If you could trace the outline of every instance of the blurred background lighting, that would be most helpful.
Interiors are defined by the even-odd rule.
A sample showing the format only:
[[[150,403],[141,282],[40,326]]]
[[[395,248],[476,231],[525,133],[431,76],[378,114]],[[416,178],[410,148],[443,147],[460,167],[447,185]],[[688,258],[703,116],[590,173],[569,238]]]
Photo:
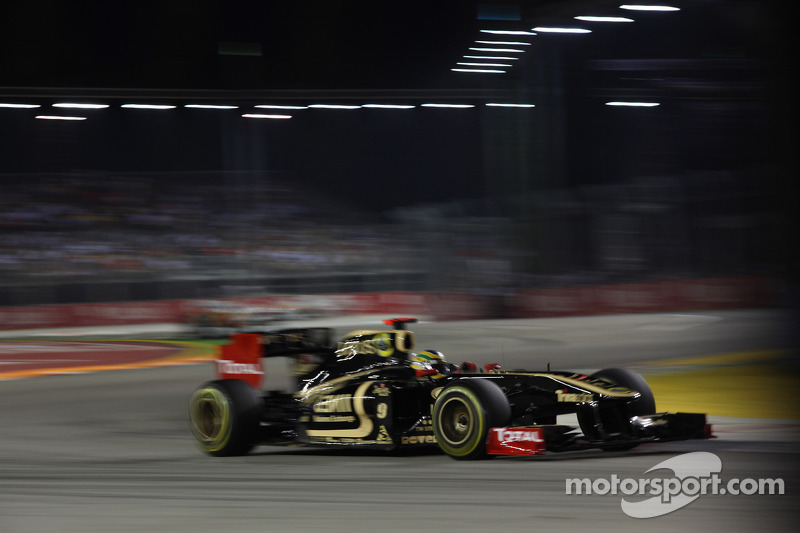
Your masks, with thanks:
[[[484,29],[480,32],[501,35],[536,35],[536,33],[527,31],[517,30],[488,30]]]
[[[244,114],[241,116],[245,118],[262,119],[292,119],[291,115],[284,115],[262,114]]]
[[[493,56],[485,56],[467,55],[462,56],[468,59],[479,59],[502,60],[517,60],[520,58],[516,57]]]
[[[149,104],[124,104],[120,107],[126,108],[143,109],[166,110],[173,109],[177,106],[171,105]]]
[[[513,46],[516,45],[526,46],[530,46],[530,43],[515,41],[488,41],[480,40],[475,42],[479,44],[503,45]]]
[[[499,48],[489,48],[475,47],[471,47],[470,50],[477,51],[491,52],[514,53],[524,53],[524,50],[513,49]]]
[[[49,120],[75,121],[79,121],[86,120],[86,117],[68,116],[58,116],[40,115],[35,117],[36,119]]]
[[[533,104],[506,103],[486,103],[485,105],[488,107],[498,107],[521,108],[532,108],[536,106]]]
[[[417,106],[412,105],[390,104],[366,104],[362,106],[365,108],[394,109],[412,109]]]
[[[362,107],[359,105],[353,105],[331,104],[314,104],[307,106],[310,108],[333,109],[340,109],[347,110],[358,109]]]
[[[545,33],[574,33],[576,34],[591,33],[591,30],[580,28],[551,27],[537,27],[532,29],[536,30],[534,31]]]
[[[623,17],[601,16],[576,16],[575,19],[584,21],[593,22],[633,22],[634,20],[629,18]]]
[[[612,106],[635,107],[652,107],[659,106],[661,103],[651,102],[631,102],[615,101],[611,101],[613,102],[608,102],[604,105]]]
[[[435,103],[427,103],[422,105],[422,107],[443,108],[472,108],[476,106],[470,104],[457,104]]]
[[[283,105],[270,105],[255,105],[256,108],[271,109],[296,110],[307,109],[307,106]]]
[[[483,69],[455,68],[450,69],[455,72],[478,73],[505,73],[505,70],[489,69]]]
[[[189,108],[208,109],[237,109],[239,106],[227,105],[222,105],[200,104],[188,104],[183,107]]]
[[[482,63],[462,62],[458,62],[457,65],[468,66],[472,66],[495,67],[511,67],[511,64],[493,63]]]
[[[620,9],[643,11],[660,11],[664,12],[671,11],[678,11],[681,9],[673,6],[659,5],[620,5]]]
[[[52,105],[53,107],[62,108],[90,109],[102,109],[110,107],[106,104],[95,104],[73,103],[57,103]]]
[[[37,108],[41,107],[40,105],[36,104],[26,104],[4,103],[0,103],[0,108],[17,108],[24,109]]]

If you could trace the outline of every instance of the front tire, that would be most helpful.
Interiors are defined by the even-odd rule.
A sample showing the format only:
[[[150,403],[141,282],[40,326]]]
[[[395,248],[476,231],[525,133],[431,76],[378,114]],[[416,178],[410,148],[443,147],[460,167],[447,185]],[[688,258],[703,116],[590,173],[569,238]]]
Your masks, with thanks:
[[[209,382],[197,389],[191,397],[189,408],[189,416],[192,432],[200,449],[207,454],[215,456],[227,456],[244,455],[254,447],[263,403],[258,391],[242,380],[234,379],[226,379]]]
[[[609,368],[597,372],[591,375],[589,379],[602,379],[616,385],[640,392],[640,396],[633,401],[632,408],[634,415],[644,415],[656,413],[656,405],[654,395],[649,385],[641,375],[629,369],[623,368]]]
[[[487,379],[474,378],[458,380],[446,386],[437,397],[432,413],[433,431],[439,446],[446,454],[455,459],[478,459],[486,456],[486,440],[490,427],[507,425],[511,417],[511,408],[505,395],[499,387]]]
[[[629,369],[623,368],[607,368],[599,371],[591,375],[589,379],[601,379],[616,385],[637,391],[641,396],[632,401],[629,412],[629,414],[636,416],[653,414],[656,413],[656,407],[654,395],[649,385],[641,375]],[[626,451],[635,448],[639,444],[621,444],[615,445],[611,445],[600,447],[605,451]],[[583,421],[579,415],[579,422],[583,428],[585,424],[589,428],[591,425]]]

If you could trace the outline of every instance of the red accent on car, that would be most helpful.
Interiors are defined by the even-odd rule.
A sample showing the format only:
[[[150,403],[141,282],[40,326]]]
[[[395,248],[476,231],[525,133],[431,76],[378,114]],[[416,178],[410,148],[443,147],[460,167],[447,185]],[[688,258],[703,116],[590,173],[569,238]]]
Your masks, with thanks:
[[[243,333],[231,335],[231,343],[221,346],[219,358],[216,362],[216,371],[220,379],[241,379],[257,389],[261,387],[265,374],[261,359],[261,334],[247,334]]]
[[[491,427],[488,432],[486,447],[487,454],[494,455],[522,455],[527,456],[544,454],[546,449],[546,444],[544,436],[544,430],[540,427]]]
[[[485,364],[484,367],[487,372],[489,372],[500,369],[501,365],[497,363],[493,363],[489,364]]]
[[[404,330],[407,323],[415,323],[419,321],[415,318],[409,317],[403,317],[399,318],[396,318],[384,320],[384,324],[391,326],[398,330]]]
[[[434,369],[416,369],[415,372],[417,377],[422,377],[434,375],[439,373],[438,370]]]

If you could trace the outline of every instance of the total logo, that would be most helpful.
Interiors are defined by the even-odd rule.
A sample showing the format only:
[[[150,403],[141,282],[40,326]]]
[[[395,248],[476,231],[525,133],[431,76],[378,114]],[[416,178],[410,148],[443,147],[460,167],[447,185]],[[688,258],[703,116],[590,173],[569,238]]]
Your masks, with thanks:
[[[502,442],[529,442],[544,443],[545,441],[539,429],[523,429],[515,430],[499,427],[501,428],[491,428],[497,441]]]
[[[264,373],[260,366],[256,364],[240,363],[228,360],[217,360],[218,370],[220,374],[239,375],[263,375]]]

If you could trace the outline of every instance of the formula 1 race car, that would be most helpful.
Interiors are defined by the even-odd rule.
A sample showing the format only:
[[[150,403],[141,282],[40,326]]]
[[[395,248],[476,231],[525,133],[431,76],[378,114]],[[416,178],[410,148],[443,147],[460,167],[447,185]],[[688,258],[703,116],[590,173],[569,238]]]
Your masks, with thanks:
[[[191,396],[189,414],[191,428],[201,450],[215,456],[244,455],[257,445],[306,445],[359,447],[391,451],[423,447],[437,447],[455,459],[474,459],[494,455],[530,455],[591,448],[626,450],[645,442],[711,438],[711,431],[704,414],[657,413],[653,394],[643,378],[629,369],[612,368],[589,375],[559,371],[502,370],[498,365],[450,364],[436,350],[414,352],[414,334],[405,327],[416,319],[398,318],[384,321],[394,329],[353,331],[333,345],[331,328],[294,328],[259,334],[237,334],[222,349],[216,367],[219,379],[201,385]],[[262,390],[265,377],[264,360],[285,359],[291,382],[282,390]],[[580,429],[556,423],[558,415],[576,413]]]

